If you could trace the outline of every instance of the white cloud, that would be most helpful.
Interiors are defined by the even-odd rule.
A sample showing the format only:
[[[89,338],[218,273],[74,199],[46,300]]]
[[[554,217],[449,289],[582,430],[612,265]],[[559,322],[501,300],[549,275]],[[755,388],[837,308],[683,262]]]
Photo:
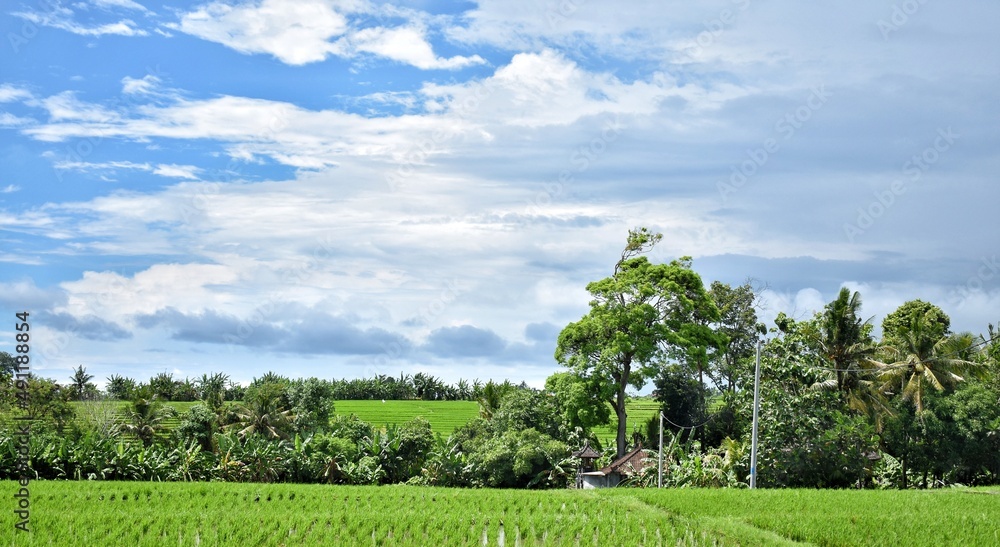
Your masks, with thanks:
[[[235,6],[219,2],[212,2],[182,16],[179,24],[170,26],[175,29],[211,41],[219,43],[243,53],[269,53],[286,64],[299,65],[323,60],[335,49],[328,39],[342,35],[348,30],[346,17],[335,9],[335,3],[319,0],[263,0],[258,3],[249,3]]]
[[[153,165],[147,162],[141,163],[126,161],[94,162],[72,161],[57,161],[53,167],[60,170],[70,170],[82,172],[102,172],[115,171],[123,169],[144,171],[164,177],[197,180],[198,174],[203,169],[190,165],[164,164]]]
[[[118,7],[128,9],[149,13],[149,10],[140,4],[132,0],[92,0],[93,4],[98,7],[105,8],[114,8]]]
[[[174,164],[168,165],[162,164],[157,166],[153,171],[154,174],[166,177],[195,180],[199,179],[197,173],[202,170],[196,166],[186,165],[178,165]]]
[[[0,103],[11,102],[24,99],[30,99],[33,95],[26,89],[7,84],[0,85]]]
[[[99,37],[105,35],[138,36],[147,36],[148,32],[139,28],[134,21],[126,18],[115,22],[91,26],[82,25],[74,20],[74,11],[58,5],[51,5],[49,11],[36,11],[14,12],[13,15],[36,24],[66,31],[78,35]]]
[[[368,53],[424,69],[456,69],[485,62],[479,55],[467,56],[439,57],[434,52],[421,19],[421,13],[384,7],[382,11],[389,15],[414,19],[402,26],[390,28],[379,26],[360,28],[348,20],[348,15],[359,12],[376,12],[377,8],[366,2],[333,2],[326,0],[263,0],[234,6],[216,1],[182,15],[181,21],[168,27],[250,54],[266,53],[287,64],[298,65],[322,61],[331,55],[352,59],[362,53]]]
[[[394,28],[375,27],[359,30],[350,36],[349,41],[356,50],[371,53],[411,65],[421,69],[456,69],[485,62],[480,56],[474,55],[470,57],[456,56],[449,58],[436,57],[431,45],[427,40],[423,29],[411,26]]]
[[[125,76],[122,80],[122,92],[127,95],[142,94],[149,94],[156,90],[161,82],[159,78],[150,74],[148,74],[141,78],[133,78]]]
[[[67,121],[102,124],[119,120],[118,113],[98,105],[80,101],[72,91],[66,91],[41,100],[40,105],[48,112],[51,122]]]
[[[0,193],[13,193],[21,190],[21,187],[13,184],[10,184],[5,187],[1,189],[0,188]]]
[[[18,127],[28,125],[35,123],[34,119],[16,116],[7,112],[0,112],[0,127]]]

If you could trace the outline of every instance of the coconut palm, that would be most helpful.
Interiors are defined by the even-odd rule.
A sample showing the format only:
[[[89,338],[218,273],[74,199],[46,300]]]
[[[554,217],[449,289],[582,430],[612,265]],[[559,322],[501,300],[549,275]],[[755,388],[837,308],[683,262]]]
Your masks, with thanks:
[[[815,383],[813,389],[839,390],[849,408],[873,416],[880,426],[880,415],[889,412],[884,398],[876,380],[879,370],[878,364],[873,360],[877,348],[870,336],[870,319],[863,322],[859,315],[862,302],[859,292],[852,293],[844,286],[835,300],[827,304],[820,318],[816,336],[821,356],[832,369],[827,380]]]
[[[282,397],[285,388],[282,384],[266,383],[248,391],[246,404],[237,406],[234,413],[234,422],[226,426],[226,430],[235,430],[241,439],[254,434],[274,439],[288,439],[292,418],[292,412],[283,406]]]
[[[918,315],[913,318],[910,329],[890,345],[884,347],[883,351],[892,361],[888,363],[875,362],[882,370],[880,377],[882,389],[888,392],[901,393],[904,400],[912,400],[919,415],[923,410],[923,396],[929,385],[940,392],[964,380],[962,374],[970,373],[978,375],[985,371],[983,364],[970,360],[975,341],[971,334],[937,336],[926,324],[924,317]]]
[[[176,412],[173,408],[165,406],[159,400],[139,398],[133,401],[125,411],[125,419],[121,430],[134,435],[142,441],[145,446],[151,445],[157,433],[166,429],[163,423],[167,418],[174,416]]]
[[[72,384],[73,393],[75,398],[83,399],[89,385],[90,380],[93,379],[93,375],[87,374],[85,369],[81,364],[74,370],[74,374],[70,377]]]

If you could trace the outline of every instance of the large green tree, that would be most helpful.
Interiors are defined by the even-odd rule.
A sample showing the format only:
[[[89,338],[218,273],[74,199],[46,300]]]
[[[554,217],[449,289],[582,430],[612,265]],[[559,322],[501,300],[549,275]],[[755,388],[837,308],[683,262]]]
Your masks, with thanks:
[[[642,229],[630,230],[625,248],[610,277],[588,284],[587,289],[593,297],[588,314],[565,327],[559,335],[555,356],[558,362],[568,367],[594,389],[596,398],[610,402],[618,419],[616,446],[619,457],[626,452],[626,389],[630,386],[641,389],[667,356],[684,352],[693,360],[704,359],[707,348],[721,345],[719,336],[707,325],[718,320],[718,311],[705,289],[700,276],[691,269],[690,260],[686,257],[667,264],[652,264],[643,254],[662,239],[662,235]]]
[[[715,280],[711,285],[709,293],[719,310],[718,332],[726,336],[727,341],[724,347],[715,355],[712,379],[721,388],[735,391],[739,374],[752,374],[752,367],[746,366],[749,360],[754,356],[756,344],[759,338],[766,333],[766,327],[758,321],[755,307],[758,299],[756,292],[749,281],[735,287]]]

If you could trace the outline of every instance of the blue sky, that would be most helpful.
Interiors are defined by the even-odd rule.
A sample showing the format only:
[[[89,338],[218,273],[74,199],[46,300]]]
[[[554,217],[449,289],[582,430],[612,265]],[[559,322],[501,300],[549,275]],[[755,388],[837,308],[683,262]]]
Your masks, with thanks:
[[[703,278],[738,284],[751,277],[764,289],[762,315],[808,317],[845,285],[862,293],[865,314],[876,322],[908,299],[934,301],[952,316],[953,328],[980,333],[1000,319],[1000,265],[998,257],[1000,40],[993,28],[1000,6],[986,0],[869,2],[597,2],[582,0],[382,3],[363,0],[268,0],[243,2],[53,1],[4,3],[0,25],[0,313],[33,312],[34,362],[40,374],[64,381],[80,363],[101,383],[112,373],[144,379],[164,370],[182,378],[219,370],[244,383],[269,370],[292,376],[353,377],[423,371],[445,378],[508,378],[538,386],[558,368],[552,356],[558,331],[587,312],[586,283],[609,275],[629,228],[648,225],[666,236],[651,258],[662,261],[688,255]],[[0,333],[0,344],[12,345],[13,328]]]

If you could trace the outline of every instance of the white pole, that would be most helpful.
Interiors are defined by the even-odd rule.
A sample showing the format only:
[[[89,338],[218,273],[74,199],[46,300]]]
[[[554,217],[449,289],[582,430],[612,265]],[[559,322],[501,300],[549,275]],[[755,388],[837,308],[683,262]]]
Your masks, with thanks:
[[[662,488],[663,470],[663,414],[661,410],[659,414],[659,444],[658,467],[658,488]]]
[[[760,396],[759,394],[760,372],[760,366],[761,344],[758,339],[756,351],[755,381],[754,388],[754,402],[752,428],[752,440],[750,472],[750,489],[756,488],[757,461],[758,443],[758,427],[759,405]]]

